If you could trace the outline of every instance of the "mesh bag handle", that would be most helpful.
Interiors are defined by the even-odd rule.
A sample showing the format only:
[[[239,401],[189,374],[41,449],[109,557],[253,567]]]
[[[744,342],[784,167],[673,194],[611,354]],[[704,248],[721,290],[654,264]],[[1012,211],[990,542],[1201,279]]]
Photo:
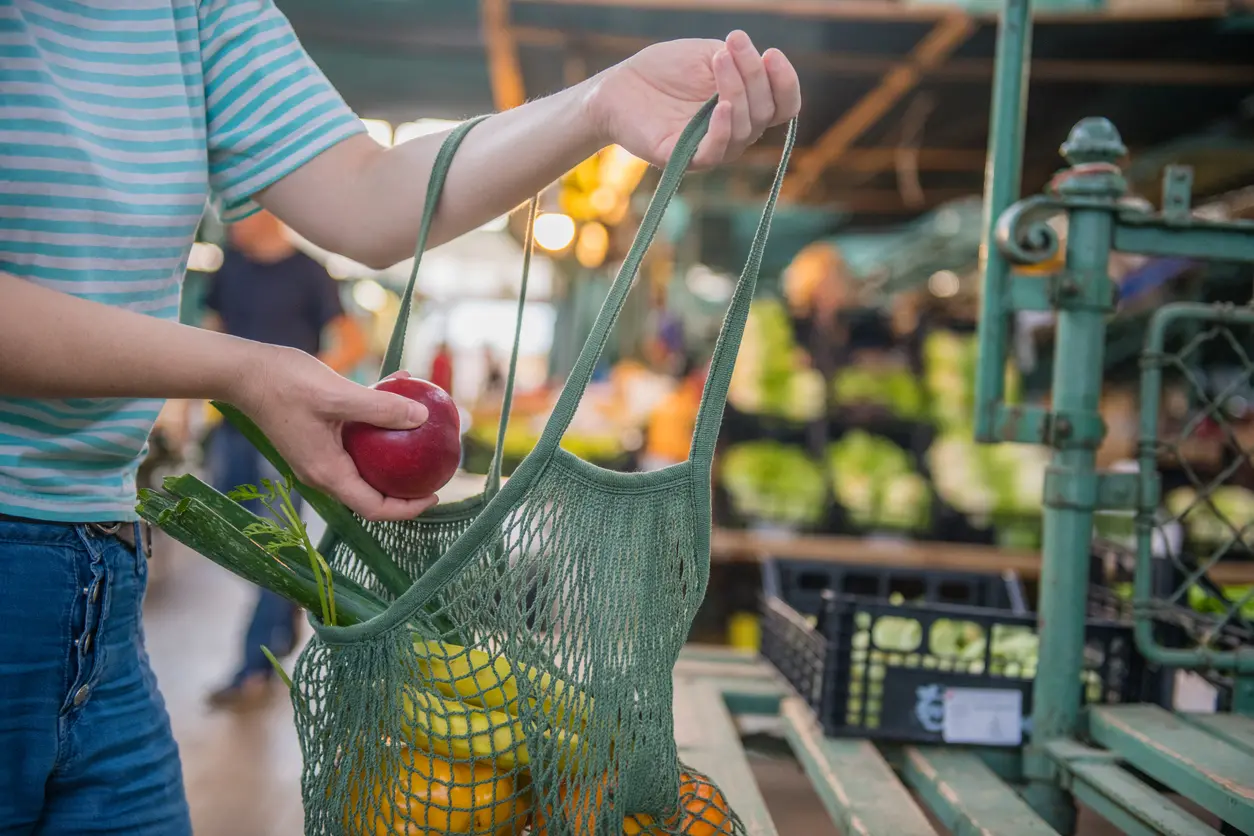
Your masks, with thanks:
[[[403,357],[405,340],[422,257],[426,250],[438,205],[449,170],[459,146],[470,130],[486,119],[487,115],[461,122],[445,139],[433,163],[411,269],[398,314],[379,373],[380,380],[398,371]],[[529,203],[524,246],[524,256],[514,334],[507,374],[496,443],[490,463],[484,494],[490,497],[499,492],[504,442],[513,396],[533,245],[534,229],[538,200],[534,197]]]
[[[713,98],[704,105],[682,133],[666,166],[632,245],[620,269],[532,455],[548,456],[557,449],[574,416],[626,301],[644,257],[655,238],[666,211],[707,131],[717,98]],[[771,222],[795,139],[796,123],[794,119],[790,124],[780,163],[751,244],[750,254],[740,276],[715,347],[696,423],[690,461],[708,467],[711,462],[731,376],[754,292]]]
[[[383,613],[365,622],[346,626],[314,625],[317,635],[329,645],[362,641],[398,626],[422,609],[474,559],[479,546],[500,540],[503,522],[556,454],[622,309],[645,254],[659,228],[664,215],[704,137],[718,97],[708,100],[683,130],[668,161],[635,238],[538,441],[511,478],[456,541],[420,578]],[[746,261],[717,341],[698,414],[689,461],[673,467],[690,467],[694,472],[695,482],[707,484],[714,446],[731,377],[774,212],[796,136],[796,119],[789,123],[784,150]],[[603,482],[644,484],[667,476],[666,472],[620,474],[585,465],[593,471],[588,477]],[[708,518],[708,506],[697,509]]]
[[[411,269],[398,314],[379,373],[380,380],[399,370],[403,358],[405,338],[413,303],[421,261],[430,237],[430,232],[449,169],[462,140],[477,125],[489,117],[481,116],[463,122],[451,131],[442,144],[433,163]],[[514,334],[495,448],[492,454],[482,499],[476,497],[449,505],[438,505],[418,517],[417,523],[436,522],[463,517],[497,494],[500,488],[504,441],[512,404],[531,259],[534,246],[534,226],[539,198],[533,198],[529,205],[524,244],[524,256]],[[318,545],[319,552],[329,555],[335,553],[343,535],[329,524]],[[392,583],[393,594],[399,595],[410,585],[407,580],[403,585]],[[240,415],[232,420],[246,420]]]

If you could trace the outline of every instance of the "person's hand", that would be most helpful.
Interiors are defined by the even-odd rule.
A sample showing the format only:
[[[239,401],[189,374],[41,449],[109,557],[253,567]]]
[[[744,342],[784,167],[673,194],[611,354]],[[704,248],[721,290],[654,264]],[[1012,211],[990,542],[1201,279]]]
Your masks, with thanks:
[[[619,144],[631,153],[658,166],[666,163],[682,131],[708,99],[717,93],[720,99],[711,118],[709,130],[693,161],[694,168],[707,168],[736,158],[768,128],[788,121],[797,115],[802,101],[797,73],[783,53],[773,48],[760,55],[747,34],[736,30],[724,41],[700,39],[678,40],[654,44],[607,71],[597,80],[589,99],[592,120],[606,142]]]
[[[428,417],[426,406],[405,397],[356,384],[340,376],[311,355],[296,350],[276,347],[268,353],[253,374],[241,380],[240,389],[230,400],[254,420],[280,452],[301,482],[330,494],[368,520],[410,520],[436,503],[435,497],[413,500],[385,497],[365,482],[341,444],[341,428],[346,421],[359,421],[391,429],[418,428]],[[409,376],[404,371],[391,376]]]

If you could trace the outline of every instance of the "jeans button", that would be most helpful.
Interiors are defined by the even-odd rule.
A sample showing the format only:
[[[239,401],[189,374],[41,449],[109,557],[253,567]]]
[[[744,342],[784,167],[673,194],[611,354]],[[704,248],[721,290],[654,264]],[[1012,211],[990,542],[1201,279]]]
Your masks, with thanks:
[[[81,644],[81,649],[84,654],[90,653],[93,645],[93,633],[89,632],[84,637]]]
[[[99,583],[95,583],[97,584],[93,584],[91,594],[91,603],[97,603],[99,599],[100,593],[100,588]]]
[[[90,686],[84,685],[78,689],[73,698],[73,703],[75,707],[81,706],[88,698],[90,694]]]

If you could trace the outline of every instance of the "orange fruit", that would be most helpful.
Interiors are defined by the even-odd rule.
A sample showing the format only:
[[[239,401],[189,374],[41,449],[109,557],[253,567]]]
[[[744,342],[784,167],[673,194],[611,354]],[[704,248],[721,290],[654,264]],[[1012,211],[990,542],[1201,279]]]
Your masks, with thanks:
[[[529,788],[518,786],[511,775],[498,773],[492,765],[487,763],[476,763],[473,768],[471,777],[473,800],[473,833],[490,833],[494,836],[521,836],[530,822],[531,806]]]
[[[683,773],[681,777],[680,796],[681,815],[678,830],[684,836],[718,836],[722,834],[730,834],[730,809],[723,795],[712,783],[701,777]]]
[[[435,834],[467,832],[471,822],[473,797],[469,768],[407,749],[403,754],[399,774],[388,777],[386,790],[379,778],[371,789],[368,800],[361,804],[361,780],[350,779],[350,803],[345,816],[349,836],[428,836]]]

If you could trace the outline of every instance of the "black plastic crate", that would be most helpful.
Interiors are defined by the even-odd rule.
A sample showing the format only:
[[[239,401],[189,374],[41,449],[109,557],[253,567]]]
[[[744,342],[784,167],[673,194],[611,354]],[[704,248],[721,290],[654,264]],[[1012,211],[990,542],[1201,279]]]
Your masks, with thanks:
[[[859,565],[807,560],[767,560],[762,563],[763,592],[767,597],[776,596],[803,615],[816,616],[822,612],[826,592],[837,595],[869,596],[886,600],[898,594],[906,601],[922,601],[1009,608],[1016,593],[1010,588],[1018,583],[992,574],[898,568],[875,565]]]
[[[1001,605],[964,605],[933,600],[916,603],[893,603],[877,597],[819,592],[823,605],[818,613],[802,613],[785,601],[777,575],[764,589],[762,653],[811,706],[827,735],[925,743],[944,742],[1015,746],[1028,736],[1035,662],[1010,652],[1012,645],[1035,645],[1036,617],[1030,613],[1013,611]],[[1146,680],[1145,664],[1135,649],[1130,624],[1092,618],[1087,631],[1083,700],[1094,703],[1140,701]],[[1001,736],[985,728],[982,737],[963,736],[960,728],[944,730],[948,704],[957,711],[989,698],[1006,702],[1003,714],[984,705],[973,713],[985,719],[1002,717]],[[947,646],[945,634],[965,634],[969,642],[962,654]],[[983,594],[995,600],[999,595],[986,578]],[[910,634],[910,641],[902,645],[902,634]]]

